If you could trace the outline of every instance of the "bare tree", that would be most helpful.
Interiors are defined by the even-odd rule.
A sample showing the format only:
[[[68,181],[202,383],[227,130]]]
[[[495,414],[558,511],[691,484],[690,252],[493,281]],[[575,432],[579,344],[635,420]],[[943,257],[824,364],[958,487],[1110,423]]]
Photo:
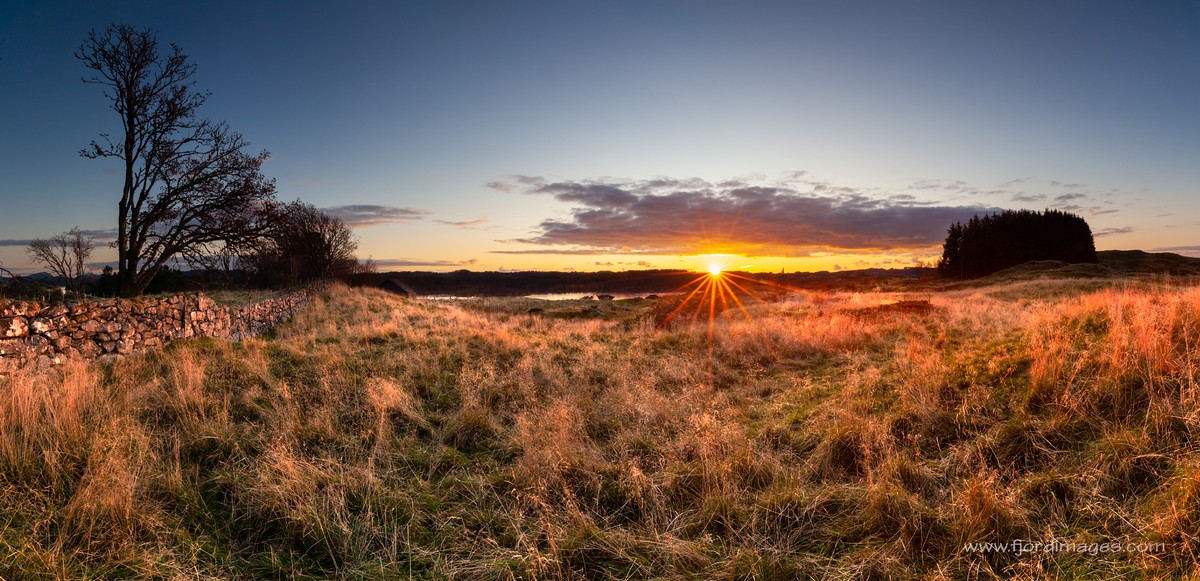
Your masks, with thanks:
[[[260,280],[273,284],[292,284],[314,280],[329,279],[352,274],[359,265],[355,255],[358,243],[350,227],[337,218],[321,211],[310,204],[296,201],[281,207],[272,231],[245,261],[258,273]]]
[[[27,252],[33,262],[44,266],[53,275],[65,279],[67,288],[76,294],[83,291],[83,277],[87,270],[87,262],[95,246],[94,239],[85,234],[76,226],[70,230],[47,239],[34,239],[27,248]]]
[[[199,118],[197,113],[209,94],[196,91],[192,78],[196,68],[175,44],[162,55],[154,31],[115,24],[102,33],[91,32],[76,55],[93,74],[83,81],[105,87],[104,94],[121,120],[121,133],[114,138],[106,134],[79,153],[86,158],[116,158],[123,162],[123,186],[118,207],[118,285],[121,296],[138,295],[173,257],[199,253],[208,245],[237,241],[260,234],[266,222],[258,217],[262,210],[271,207],[276,186],[259,171],[268,154],[249,155],[243,151],[249,142],[223,124]]]

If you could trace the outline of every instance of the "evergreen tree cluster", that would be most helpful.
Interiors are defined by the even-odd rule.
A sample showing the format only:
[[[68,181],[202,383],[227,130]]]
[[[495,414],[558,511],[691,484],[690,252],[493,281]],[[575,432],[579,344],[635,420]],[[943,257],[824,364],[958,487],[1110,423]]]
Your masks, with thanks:
[[[1027,210],[1006,210],[1000,213],[972,217],[966,224],[956,223],[950,226],[941,258],[937,266],[939,273],[946,277],[961,278],[981,277],[1032,260],[1056,260],[1072,263],[1096,263],[1097,258],[1091,229],[1082,217],[1063,211],[1049,209],[1042,212]]]

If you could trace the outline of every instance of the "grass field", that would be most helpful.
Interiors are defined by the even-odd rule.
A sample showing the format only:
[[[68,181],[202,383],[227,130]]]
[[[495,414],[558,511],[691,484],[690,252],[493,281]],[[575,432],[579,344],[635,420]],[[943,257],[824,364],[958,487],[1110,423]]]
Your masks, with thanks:
[[[533,305],[518,299],[458,303],[409,301],[377,291],[334,288],[268,337],[236,344],[194,339],[108,366],[75,364],[58,375],[0,378],[0,575],[6,579],[147,578],[794,579],[1162,578],[1194,575],[1200,541],[1200,289],[1178,284],[1036,280],[919,295],[794,292],[787,300],[725,310],[712,323],[679,319],[659,329],[653,301],[604,305]],[[1058,550],[1015,554],[967,550],[966,544],[1020,540],[1062,543]]]

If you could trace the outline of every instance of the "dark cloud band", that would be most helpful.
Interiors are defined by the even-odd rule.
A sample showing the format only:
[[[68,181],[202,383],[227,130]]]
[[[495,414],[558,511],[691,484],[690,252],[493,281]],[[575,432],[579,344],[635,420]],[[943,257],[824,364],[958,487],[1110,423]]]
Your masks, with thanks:
[[[573,205],[569,219],[543,220],[536,235],[513,241],[547,247],[543,250],[515,250],[502,253],[634,253],[679,254],[732,253],[753,256],[806,254],[820,250],[854,251],[924,249],[941,244],[949,224],[999,209],[980,206],[941,206],[915,203],[902,197],[883,199],[865,196],[845,189],[802,192],[789,185],[753,186],[737,181],[714,184],[700,180],[597,181],[548,183],[526,178],[524,183],[505,183],[497,189],[547,195]]]

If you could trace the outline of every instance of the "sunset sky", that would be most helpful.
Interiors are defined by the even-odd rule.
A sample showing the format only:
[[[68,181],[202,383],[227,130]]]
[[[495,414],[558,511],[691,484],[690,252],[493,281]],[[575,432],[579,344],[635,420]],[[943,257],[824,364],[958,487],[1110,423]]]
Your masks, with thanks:
[[[74,54],[89,32],[116,22],[155,28],[162,44],[176,43],[198,64],[197,85],[211,94],[203,115],[223,121],[273,157],[264,167],[283,200],[303,199],[355,225],[362,257],[370,256],[384,270],[604,270],[705,267],[714,260],[727,269],[790,271],[909,265],[938,256],[948,223],[1001,208],[1059,208],[1079,213],[1091,224],[1098,248],[1200,253],[1200,1],[766,2],[687,0],[500,2],[66,2],[9,0],[0,4],[0,266],[29,273],[24,244],[78,226],[103,236],[116,225],[120,162],[82,159],[76,153],[101,133],[118,131],[118,121]],[[100,262],[116,259],[105,245],[93,257]]]

